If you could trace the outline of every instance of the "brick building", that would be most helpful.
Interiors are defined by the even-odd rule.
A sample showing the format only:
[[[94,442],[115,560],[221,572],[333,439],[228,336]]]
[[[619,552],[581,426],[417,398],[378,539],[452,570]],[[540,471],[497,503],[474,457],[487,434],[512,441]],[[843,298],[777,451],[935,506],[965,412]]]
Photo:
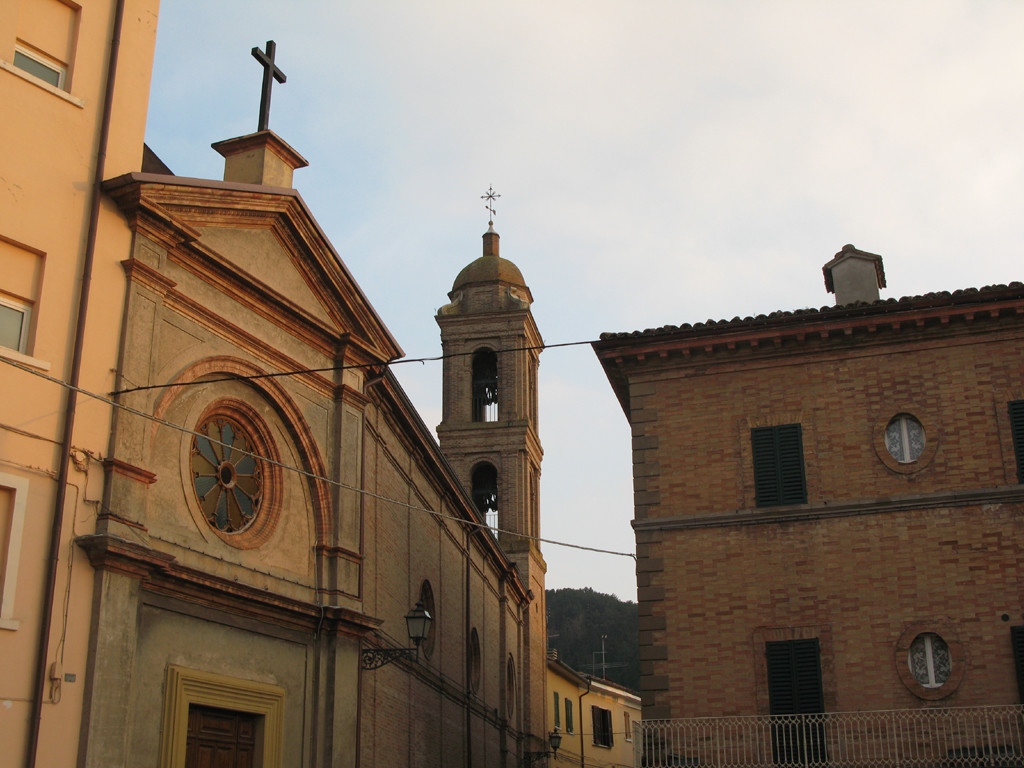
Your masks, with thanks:
[[[1021,699],[1012,640],[1024,625],[1022,554],[1024,487],[1024,289],[1021,283],[879,301],[885,282],[881,258],[846,245],[824,268],[826,288],[837,295],[837,306],[603,336],[593,346],[632,427],[643,719],[683,718],[1017,704]]]

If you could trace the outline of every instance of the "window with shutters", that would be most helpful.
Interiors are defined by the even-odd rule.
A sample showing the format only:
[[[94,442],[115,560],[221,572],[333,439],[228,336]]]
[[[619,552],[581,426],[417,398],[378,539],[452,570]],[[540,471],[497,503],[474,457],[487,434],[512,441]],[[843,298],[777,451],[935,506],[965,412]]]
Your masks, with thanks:
[[[773,759],[776,764],[806,764],[810,762],[822,763],[826,761],[824,734],[822,718],[813,716],[824,711],[824,703],[820,659],[820,646],[817,638],[783,641],[768,641],[765,646],[770,712],[773,717],[772,729]]]
[[[802,444],[802,432],[800,423],[751,429],[752,453],[753,457],[756,507],[764,507],[806,503],[807,499]]]
[[[1011,628],[1011,644],[1015,667],[1019,698],[1020,703],[1024,703],[1024,626],[1015,626]]]
[[[565,709],[565,730],[569,733],[574,733],[573,708],[573,701],[569,698],[564,699]]]
[[[1018,483],[1024,483],[1024,400],[1011,401],[1008,405],[1012,439],[1016,460],[1017,479]]]
[[[560,698],[559,694],[556,690],[553,694],[554,728],[558,731],[561,727],[560,704]]]
[[[610,710],[592,705],[593,744],[610,748],[613,744],[612,719],[612,714]]]

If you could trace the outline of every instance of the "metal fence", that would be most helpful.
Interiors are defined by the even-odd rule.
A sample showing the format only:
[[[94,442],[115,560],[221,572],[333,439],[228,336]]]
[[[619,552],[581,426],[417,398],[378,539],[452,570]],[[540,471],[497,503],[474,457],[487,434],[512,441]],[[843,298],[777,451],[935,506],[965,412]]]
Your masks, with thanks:
[[[635,766],[639,768],[674,768],[704,766],[719,768],[745,768],[749,766],[784,766],[806,768],[1024,768],[1024,707],[1018,705],[1006,706],[832,713],[801,715],[645,720],[634,724]]]

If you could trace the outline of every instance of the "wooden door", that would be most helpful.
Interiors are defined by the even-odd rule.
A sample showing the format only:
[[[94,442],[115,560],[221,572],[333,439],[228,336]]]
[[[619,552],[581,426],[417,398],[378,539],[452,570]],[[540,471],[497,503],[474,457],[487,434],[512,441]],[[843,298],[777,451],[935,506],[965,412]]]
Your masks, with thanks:
[[[252,714],[192,705],[189,710],[189,715],[186,758],[186,768],[259,768],[256,746],[256,733],[259,716]]]

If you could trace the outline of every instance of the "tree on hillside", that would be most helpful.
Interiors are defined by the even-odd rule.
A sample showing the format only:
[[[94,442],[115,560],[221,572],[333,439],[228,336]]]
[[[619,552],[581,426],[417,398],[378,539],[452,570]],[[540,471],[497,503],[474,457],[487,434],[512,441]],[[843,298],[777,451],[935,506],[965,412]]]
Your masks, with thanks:
[[[548,626],[548,647],[557,650],[560,660],[582,673],[601,677],[602,673],[609,680],[634,690],[639,688],[639,673],[637,627],[637,603],[620,601],[617,597],[597,592],[590,588],[578,589],[566,589],[547,590]],[[602,660],[602,636],[605,655]]]

